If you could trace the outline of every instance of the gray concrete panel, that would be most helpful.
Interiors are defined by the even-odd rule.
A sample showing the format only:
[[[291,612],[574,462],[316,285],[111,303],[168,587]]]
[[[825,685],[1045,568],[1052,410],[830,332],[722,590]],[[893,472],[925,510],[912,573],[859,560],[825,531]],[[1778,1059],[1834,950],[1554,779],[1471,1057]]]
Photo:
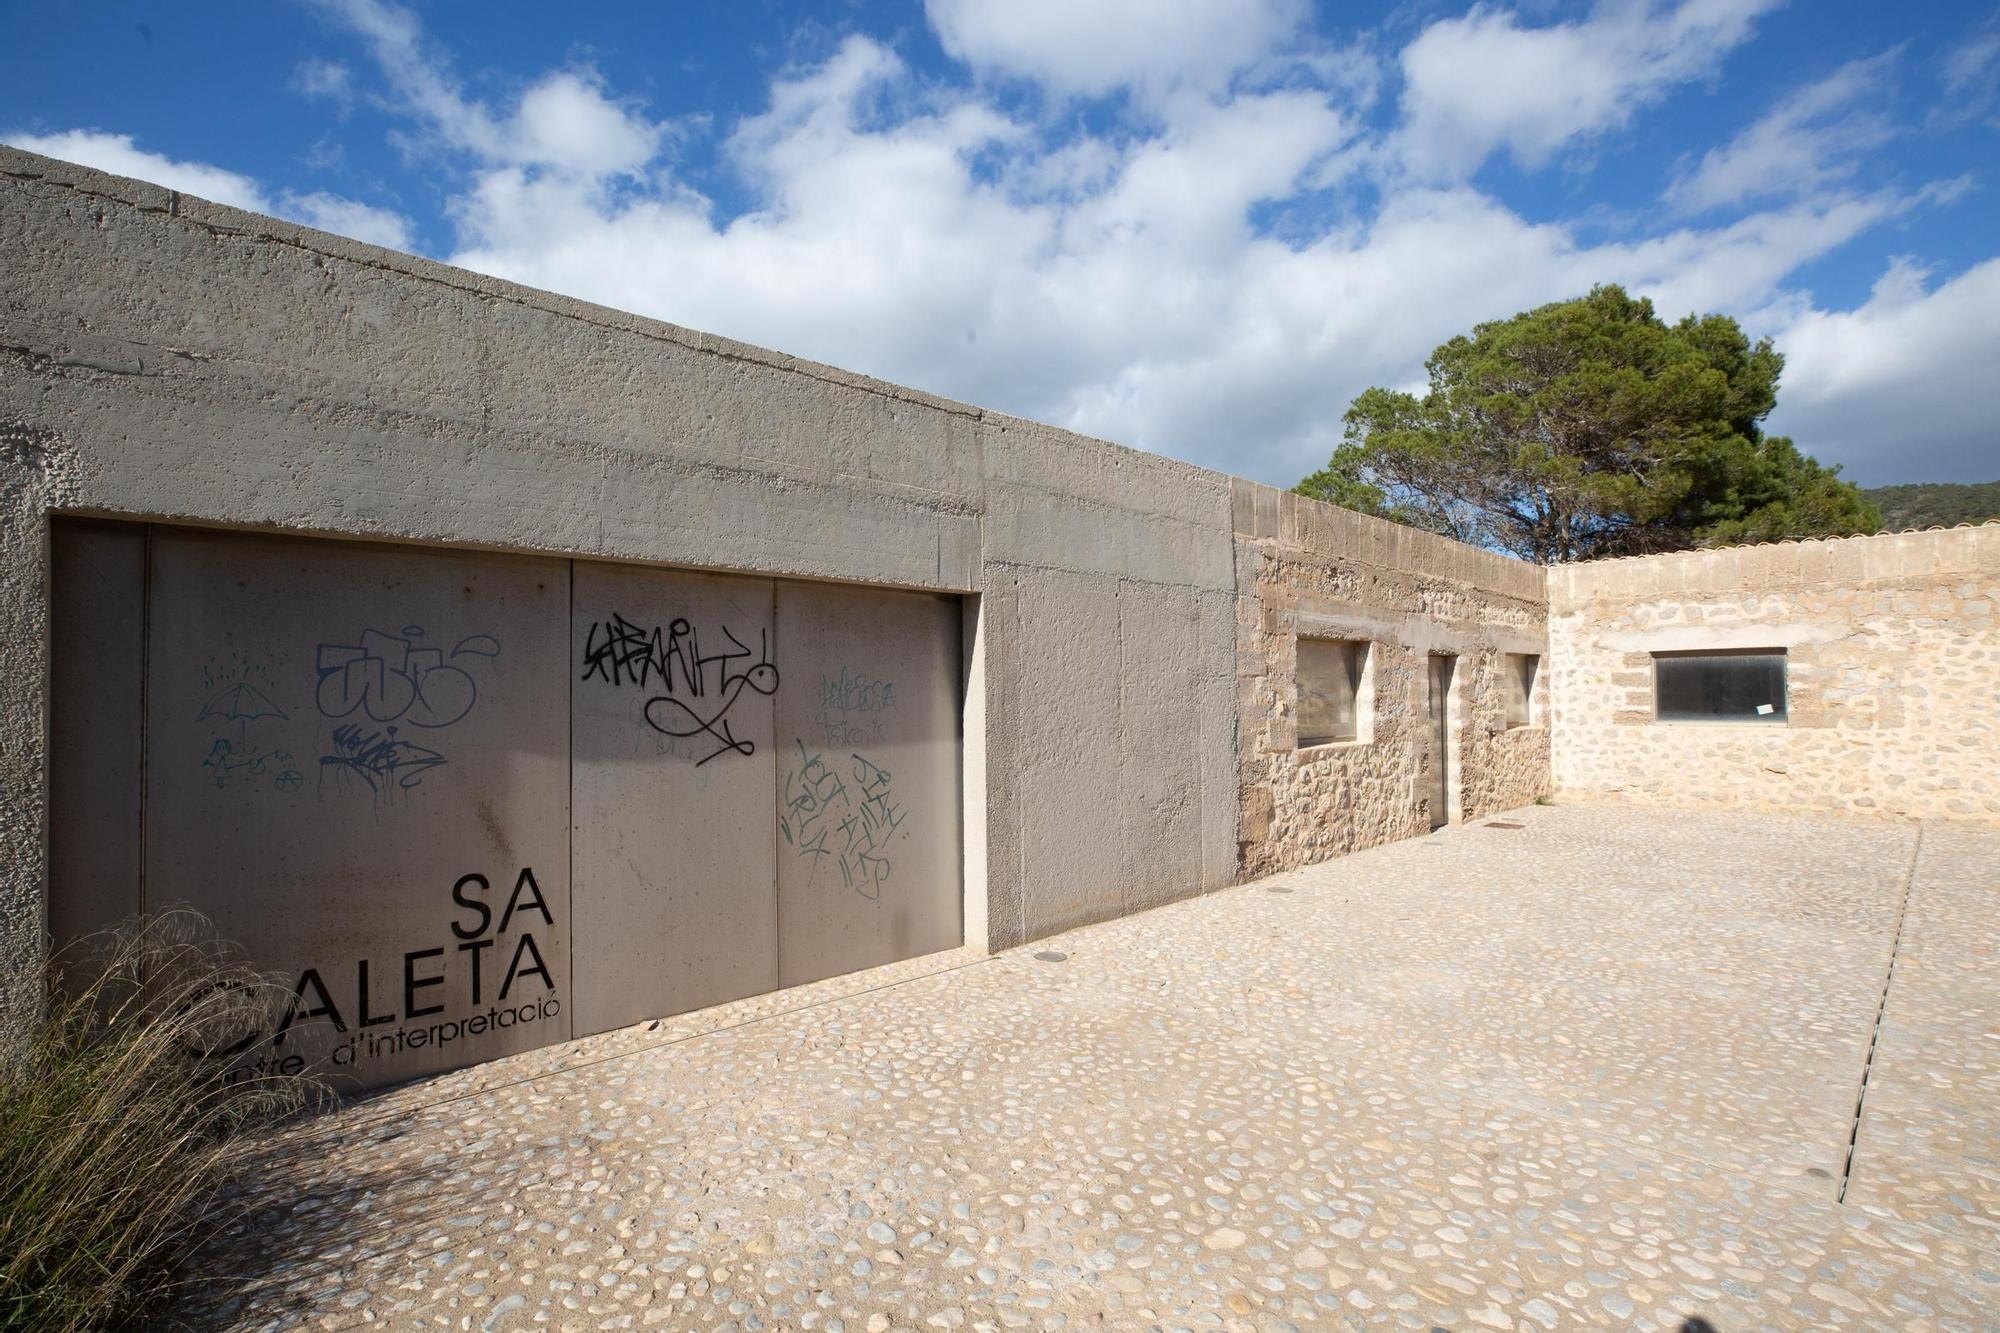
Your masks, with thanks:
[[[962,942],[959,763],[960,602],[953,598],[826,585],[778,584],[776,649],[786,671],[777,695],[778,783],[777,834],[781,983],[788,986],[957,946]]]
[[[777,747],[773,743],[773,695],[786,666],[773,656],[773,582],[582,562],[575,566],[571,659],[576,1030],[581,1035],[769,991],[778,987],[778,918],[774,834]]]
[[[1117,915],[1123,892],[1122,811],[1120,737],[1119,585],[1107,578],[1045,570],[1019,570],[1015,613],[1006,659],[1014,671],[1002,724],[1009,729],[1009,772],[1001,794],[1009,818],[1018,821],[1018,870],[1025,940]]]
[[[51,525],[51,623],[50,728],[62,740],[50,751],[49,933],[58,948],[138,913],[142,905],[141,824],[142,794],[146,530],[143,525],[60,520]]]
[[[346,1085],[370,1086],[530,1048],[570,1036],[566,674],[568,565],[557,561],[158,529],[154,530],[148,678],[147,876],[151,907],[190,903],[286,983],[294,998],[265,1034],[250,1034],[244,1058],[312,1064]]]
[[[1236,759],[1241,743],[1236,707],[1234,598],[1225,592],[1201,592],[1197,594],[1197,640],[1202,647],[1196,657],[1194,709],[1200,731],[1199,749],[1195,760],[1201,794],[1202,888],[1215,889],[1234,883],[1239,875],[1239,814],[1241,806],[1237,783]]]
[[[996,492],[1014,490],[1050,498],[1085,500],[1122,518],[1145,515],[1164,519],[1176,526],[1198,530],[1209,540],[1228,531],[1232,480],[1225,475],[1159,455],[1079,435],[1049,425],[995,413],[982,414],[982,468],[988,483],[988,504]],[[999,548],[1003,558],[1081,568],[1054,549],[1037,554],[1027,550]],[[1192,569],[1152,570],[1154,578],[1168,573],[1193,581],[1200,577]]]
[[[985,921],[987,932],[983,940],[968,938],[968,944],[995,952],[1017,946],[1027,940],[1024,917],[1019,782],[1016,776],[1025,714],[1019,686],[1019,575],[1007,566],[990,565],[986,590],[980,598],[979,649],[984,692],[982,705],[976,708],[968,700],[964,764],[969,775],[974,764],[981,765],[981,781],[967,781],[966,790],[983,796]],[[972,731],[975,716],[983,716],[984,725],[976,739]],[[968,932],[978,913],[968,908]],[[976,885],[967,883],[968,896]]]
[[[1195,589],[1128,582],[1119,584],[1119,657],[1122,679],[1119,701],[1118,808],[1122,823],[1121,912],[1133,911],[1190,896],[1203,889],[1201,757],[1203,728],[1220,726],[1225,718],[1203,718],[1198,709],[1197,671],[1214,645],[1200,642]]]

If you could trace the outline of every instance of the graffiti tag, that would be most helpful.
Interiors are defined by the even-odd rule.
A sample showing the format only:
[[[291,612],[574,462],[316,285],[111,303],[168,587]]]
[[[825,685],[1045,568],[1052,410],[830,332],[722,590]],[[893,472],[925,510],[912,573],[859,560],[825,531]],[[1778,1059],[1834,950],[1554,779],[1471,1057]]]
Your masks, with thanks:
[[[887,850],[888,841],[904,821],[905,812],[893,802],[892,774],[858,753],[849,755],[851,763],[845,776],[827,764],[822,754],[808,751],[801,738],[797,743],[796,763],[788,767],[779,822],[780,834],[801,858],[833,859],[846,887],[871,900],[879,900],[882,886],[894,871]]]
[[[665,628],[646,629],[615,612],[609,620],[591,623],[586,635],[582,681],[659,690],[644,703],[643,718],[657,733],[676,738],[706,737],[715,747],[697,762],[698,767],[728,752],[748,756],[755,753],[755,741],[735,735],[728,716],[746,690],[765,697],[775,693],[780,672],[770,659],[768,631],[759,631],[760,645],[755,655],[725,625],[720,631],[728,646],[704,654],[697,632],[685,617],[677,617]]]

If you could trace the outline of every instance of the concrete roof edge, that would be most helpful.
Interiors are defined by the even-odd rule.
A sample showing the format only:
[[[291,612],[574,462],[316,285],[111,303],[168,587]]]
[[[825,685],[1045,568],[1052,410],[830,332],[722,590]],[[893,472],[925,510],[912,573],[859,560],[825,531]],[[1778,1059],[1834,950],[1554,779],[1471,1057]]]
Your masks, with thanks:
[[[717,334],[713,334],[316,229],[298,223],[229,206],[155,184],[0,144],[0,175],[49,182],[211,230],[259,236],[335,258],[393,271],[488,298],[511,301],[582,322],[683,345],[691,349],[753,362],[976,419],[987,414],[980,407]]]
[[[678,344],[694,351],[740,360],[960,416],[998,430],[1031,429],[1111,450],[1169,473],[1178,472],[1227,493],[1232,486],[1261,487],[1283,495],[1289,492],[1215,469],[1045,422],[971,404],[737,340],[567,296],[210,201],[150,183],[0,144],[0,176],[47,182],[219,233],[235,232],[294,246],[328,257],[396,272],[489,299],[508,301],[600,327]],[[1502,585],[1522,588],[1542,581],[1540,568],[1495,552],[1299,496],[1294,501],[1326,511],[1333,520],[1367,530],[1374,524],[1390,551],[1432,544]]]
[[[1623,563],[1718,555],[1727,552],[1794,546],[1828,546],[1850,542],[1863,542],[1905,536],[2000,528],[2000,517],[1973,522],[1886,530],[1875,533],[1826,536],[1792,537],[1678,550],[1607,557],[1577,561],[1561,567],[1581,569]]]
[[[0,144],[0,176],[42,180],[199,226],[260,236],[334,258],[397,272],[492,299],[506,300],[613,330],[676,343],[693,350],[741,360],[961,416],[1002,429],[1032,428],[1115,450],[1169,470],[1203,474],[1219,489],[1238,477],[1229,473],[1046,422],[972,404],[739,340],[569,296],[207,200],[155,184]]]

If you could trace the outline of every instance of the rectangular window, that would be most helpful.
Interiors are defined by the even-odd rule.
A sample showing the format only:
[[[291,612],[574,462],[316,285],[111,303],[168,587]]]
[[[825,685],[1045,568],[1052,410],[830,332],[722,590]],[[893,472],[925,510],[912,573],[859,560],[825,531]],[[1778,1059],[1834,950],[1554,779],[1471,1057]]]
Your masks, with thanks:
[[[1725,721],[1784,723],[1787,717],[1786,652],[1782,649],[1737,649],[1720,651],[1662,652],[1653,654],[1655,671],[1655,717],[1662,721]]]
[[[1362,731],[1362,683],[1369,646],[1366,641],[1301,638],[1296,639],[1298,707],[1297,716],[1297,744],[1300,748],[1359,739]]]
[[[1540,661],[1539,654],[1505,654],[1504,670],[1505,710],[1505,725],[1510,728],[1528,726],[1533,720],[1533,702],[1535,683]]]

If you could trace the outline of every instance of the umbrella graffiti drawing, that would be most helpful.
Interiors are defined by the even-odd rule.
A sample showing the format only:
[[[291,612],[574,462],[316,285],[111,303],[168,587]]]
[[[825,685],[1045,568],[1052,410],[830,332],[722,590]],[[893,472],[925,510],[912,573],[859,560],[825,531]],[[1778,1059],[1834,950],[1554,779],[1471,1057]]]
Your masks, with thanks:
[[[284,720],[289,716],[252,684],[239,682],[224,689],[211,698],[198,713],[196,722],[211,719],[237,722],[239,745],[243,742],[247,721],[272,717]]]

